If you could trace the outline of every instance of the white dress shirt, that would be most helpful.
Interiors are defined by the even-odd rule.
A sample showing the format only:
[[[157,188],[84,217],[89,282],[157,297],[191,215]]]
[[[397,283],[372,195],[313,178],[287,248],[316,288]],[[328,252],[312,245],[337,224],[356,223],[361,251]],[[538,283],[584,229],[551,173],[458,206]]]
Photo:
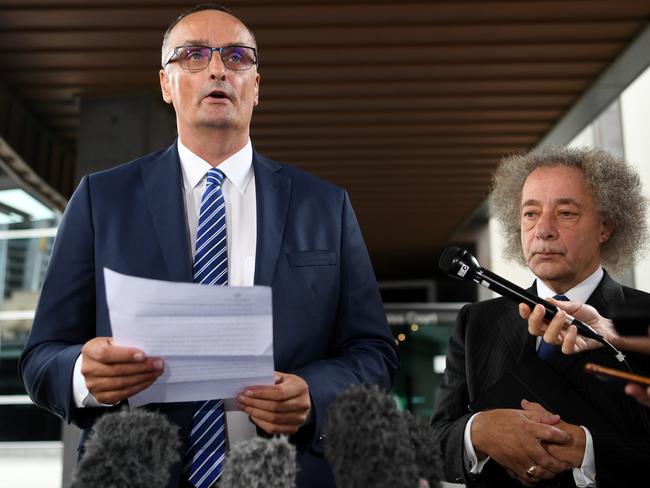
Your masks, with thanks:
[[[228,282],[230,286],[253,286],[254,282],[257,234],[256,199],[255,178],[252,164],[253,150],[249,139],[247,144],[239,151],[219,164],[218,168],[225,174],[222,189],[226,206],[226,216],[228,251]],[[201,200],[206,184],[206,174],[213,166],[189,150],[179,139],[177,144],[183,179],[183,191],[191,253],[194,255]],[[231,445],[239,440],[255,435],[255,427],[242,412],[235,411],[234,401],[226,400],[228,438]],[[89,392],[80,370],[82,354],[76,360],[73,376],[73,395],[77,408],[87,407],[110,406],[98,402]],[[188,236],[178,236],[183,239]]]
[[[250,139],[245,147],[217,166],[225,175],[222,189],[226,205],[226,216],[228,251],[228,285],[233,286],[253,286],[255,266],[257,228],[255,179],[252,164],[252,147]],[[196,155],[183,145],[179,138],[178,148],[183,176],[183,186],[192,257],[194,255],[201,199],[205,189],[207,173],[213,166]]]
[[[592,437],[587,427],[581,426],[585,433],[586,437],[585,452],[581,466],[572,470],[575,483],[578,488],[591,488],[596,487],[595,457]],[[603,269],[599,266],[596,271],[583,281],[563,294],[572,301],[585,303],[599,284],[604,274]],[[471,426],[476,416],[480,414],[480,412],[471,416],[466,425],[464,431],[465,466],[470,474],[480,474],[485,464],[491,458],[487,457],[479,462],[477,458],[471,439]],[[543,298],[551,298],[558,294],[541,280],[536,280],[537,295]],[[538,348],[542,337],[537,337],[536,348]]]

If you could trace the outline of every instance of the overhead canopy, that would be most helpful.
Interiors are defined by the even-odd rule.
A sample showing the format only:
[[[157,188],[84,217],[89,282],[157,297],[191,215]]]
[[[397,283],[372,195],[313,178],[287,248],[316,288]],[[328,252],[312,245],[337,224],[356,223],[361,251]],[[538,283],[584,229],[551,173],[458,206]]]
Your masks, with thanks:
[[[350,193],[380,278],[428,276],[433,268],[433,258],[463,221],[485,200],[493,167],[502,156],[535,147],[649,23],[650,1],[618,0],[383,2],[329,0],[269,2],[244,0],[227,4],[253,28],[260,48],[261,101],[254,117],[252,138],[257,149],[271,158],[290,163],[344,186]],[[11,100],[36,115],[36,126],[61,142],[61,152],[74,156],[79,125],[79,100],[87,96],[157,92],[162,31],[189,2],[142,0],[0,0],[0,80]],[[52,163],[46,154],[20,155],[44,181],[67,197],[74,173],[66,166],[53,170],[51,166],[69,160],[62,156]],[[0,119],[0,136],[6,140],[16,120],[5,112]]]

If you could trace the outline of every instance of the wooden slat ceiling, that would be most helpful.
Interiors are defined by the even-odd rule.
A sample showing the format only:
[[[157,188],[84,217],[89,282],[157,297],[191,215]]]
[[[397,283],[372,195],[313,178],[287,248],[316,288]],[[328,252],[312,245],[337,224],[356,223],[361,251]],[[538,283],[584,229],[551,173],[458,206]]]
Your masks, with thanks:
[[[258,150],[275,159],[293,164],[348,188],[380,278],[406,278],[432,275],[434,256],[487,195],[490,173],[501,156],[533,147],[649,21],[650,0],[464,1],[397,2],[325,0],[313,2],[293,0],[276,2],[240,0],[225,3],[246,20],[258,38],[261,62],[261,103],[254,117],[253,140]],[[146,92],[157,93],[161,35],[171,19],[192,2],[141,0],[0,0],[0,82],[20,97],[74,150],[79,126],[79,99],[89,96]]]

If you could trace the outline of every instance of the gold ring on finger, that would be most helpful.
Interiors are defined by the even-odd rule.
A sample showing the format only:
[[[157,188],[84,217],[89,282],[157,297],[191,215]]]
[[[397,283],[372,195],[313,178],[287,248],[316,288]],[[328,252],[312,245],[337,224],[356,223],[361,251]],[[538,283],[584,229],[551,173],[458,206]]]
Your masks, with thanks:
[[[532,478],[535,477],[536,469],[537,471],[537,466],[536,464],[532,464],[526,471],[526,475],[528,478]]]

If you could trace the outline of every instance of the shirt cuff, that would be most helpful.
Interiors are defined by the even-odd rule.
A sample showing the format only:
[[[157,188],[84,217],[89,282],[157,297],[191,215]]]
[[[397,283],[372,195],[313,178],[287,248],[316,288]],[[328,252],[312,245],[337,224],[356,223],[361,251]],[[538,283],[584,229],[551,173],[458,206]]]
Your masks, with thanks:
[[[97,407],[111,407],[111,404],[105,404],[98,402],[95,398],[89,391],[85,383],[85,380],[81,372],[81,367],[83,356],[83,354],[79,354],[74,366],[73,375],[73,397],[76,408]]]
[[[480,412],[471,416],[466,424],[464,431],[464,454],[465,452],[464,461],[466,471],[470,474],[476,475],[480,474],[484,466],[490,458],[489,456],[480,461],[477,458],[471,439],[471,426],[476,416],[482,412]]]
[[[596,481],[595,459],[593,443],[593,439],[588,429],[583,426],[581,426],[586,435],[585,444],[585,451],[582,463],[579,468],[573,468],[573,476],[577,488],[592,488],[597,486]]]

